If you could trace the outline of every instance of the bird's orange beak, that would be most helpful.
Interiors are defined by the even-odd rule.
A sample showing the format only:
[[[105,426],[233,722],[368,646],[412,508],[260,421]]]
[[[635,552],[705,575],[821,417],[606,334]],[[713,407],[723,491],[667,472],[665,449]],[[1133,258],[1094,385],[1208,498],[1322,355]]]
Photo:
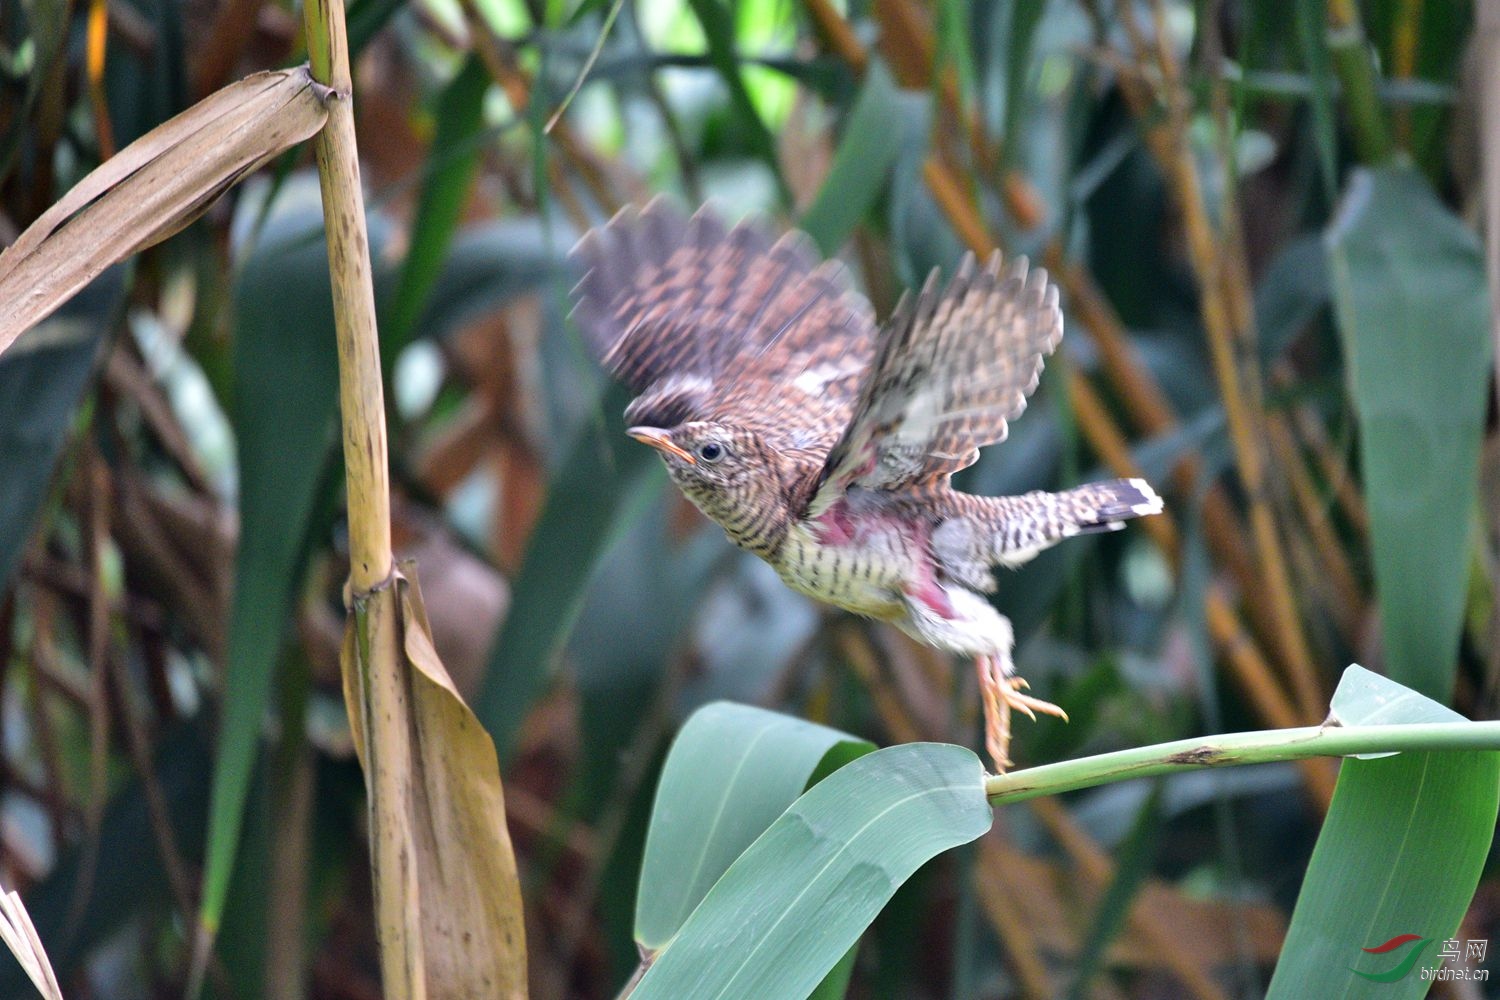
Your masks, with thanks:
[[[668,432],[655,428],[640,426],[627,429],[626,433],[631,437],[664,453],[673,455],[685,461],[689,464],[696,464],[696,457],[691,453],[685,450],[672,441]]]

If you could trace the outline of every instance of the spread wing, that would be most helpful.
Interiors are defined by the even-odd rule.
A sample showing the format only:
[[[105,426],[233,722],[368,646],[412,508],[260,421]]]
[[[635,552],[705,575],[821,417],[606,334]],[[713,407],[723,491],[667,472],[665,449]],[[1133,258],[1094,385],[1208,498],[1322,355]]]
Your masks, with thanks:
[[[878,355],[859,396],[850,425],[829,455],[808,513],[816,515],[854,486],[878,491],[944,485],[950,475],[976,461],[979,447],[1004,440],[1009,420],[1020,414],[1038,381],[1045,357],[1055,349],[1063,333],[1057,290],[1042,269],[1029,270],[1024,256],[1003,267],[998,252],[982,270],[968,254],[947,288],[940,290],[935,271],[917,297],[905,297],[883,331]]]
[[[627,412],[628,421],[667,429],[687,420],[714,419],[759,430],[780,447],[815,451],[821,460],[848,422],[856,393],[875,350],[876,329],[870,304],[852,288],[841,264],[821,261],[807,236],[796,232],[774,239],[749,222],[730,228],[705,208],[689,218],[669,200],[658,198],[642,209],[625,208],[608,225],[589,231],[571,253],[584,273],[574,292],[576,323],[605,367],[639,394]]]

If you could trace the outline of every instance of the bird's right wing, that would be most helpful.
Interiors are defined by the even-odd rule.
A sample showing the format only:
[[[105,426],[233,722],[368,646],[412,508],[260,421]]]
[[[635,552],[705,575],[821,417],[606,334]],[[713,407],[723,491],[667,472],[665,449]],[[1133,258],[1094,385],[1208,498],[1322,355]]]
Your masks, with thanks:
[[[905,297],[882,332],[877,358],[861,390],[850,424],[829,454],[808,511],[816,516],[854,487],[885,491],[945,487],[950,474],[975,462],[980,447],[1004,440],[1009,421],[1021,413],[1037,384],[1045,357],[1056,348],[1064,330],[1057,289],[1042,268],[1030,269],[1022,256],[1003,266],[998,252],[982,270],[968,254],[946,289],[941,289],[934,271],[917,297]]]
[[[808,237],[795,231],[775,240],[751,222],[729,228],[706,208],[689,218],[671,202],[660,197],[642,209],[624,208],[609,224],[588,232],[570,254],[582,270],[573,314],[589,345],[608,370],[640,395],[627,413],[630,421],[668,428],[685,419],[719,419],[758,429],[794,448],[827,450],[848,421],[857,389],[873,354],[876,332],[871,305],[853,288],[838,262],[821,262]]]

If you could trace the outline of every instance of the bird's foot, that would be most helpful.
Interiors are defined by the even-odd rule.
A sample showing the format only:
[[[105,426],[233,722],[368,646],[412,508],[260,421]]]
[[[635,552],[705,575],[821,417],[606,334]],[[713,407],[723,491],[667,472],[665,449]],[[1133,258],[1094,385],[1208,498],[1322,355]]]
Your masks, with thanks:
[[[1020,711],[1035,722],[1037,712],[1069,721],[1066,712],[1058,706],[1024,693],[1030,685],[1020,676],[1007,676],[1001,658],[992,656],[978,656],[975,661],[980,687],[985,720],[985,745],[997,773],[1004,773],[1012,764],[1008,754],[1011,732],[1010,722],[1012,710]]]

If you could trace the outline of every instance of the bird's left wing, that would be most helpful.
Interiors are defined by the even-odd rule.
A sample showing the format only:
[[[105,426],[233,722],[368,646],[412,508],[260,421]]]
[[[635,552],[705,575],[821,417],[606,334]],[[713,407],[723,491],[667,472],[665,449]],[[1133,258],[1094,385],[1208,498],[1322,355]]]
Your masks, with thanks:
[[[875,350],[876,329],[870,304],[853,288],[838,262],[821,262],[808,237],[794,231],[775,239],[752,221],[729,228],[706,207],[689,218],[673,202],[659,197],[643,208],[626,208],[605,226],[590,230],[571,253],[583,274],[575,292],[575,320],[604,367],[639,394],[627,415],[631,421],[667,427],[686,419],[721,419],[762,430],[785,447],[826,453],[848,420],[860,382]]]
[[[878,354],[858,397],[851,422],[829,454],[808,511],[815,517],[852,487],[887,490],[943,485],[952,473],[975,462],[979,447],[1004,440],[1010,420],[1021,413],[1037,384],[1044,361],[1061,340],[1063,325],[1057,290],[1042,268],[1030,269],[1024,256],[1003,265],[997,252],[983,269],[967,254],[946,290],[940,287],[934,271],[918,296],[904,298],[882,333]]]

